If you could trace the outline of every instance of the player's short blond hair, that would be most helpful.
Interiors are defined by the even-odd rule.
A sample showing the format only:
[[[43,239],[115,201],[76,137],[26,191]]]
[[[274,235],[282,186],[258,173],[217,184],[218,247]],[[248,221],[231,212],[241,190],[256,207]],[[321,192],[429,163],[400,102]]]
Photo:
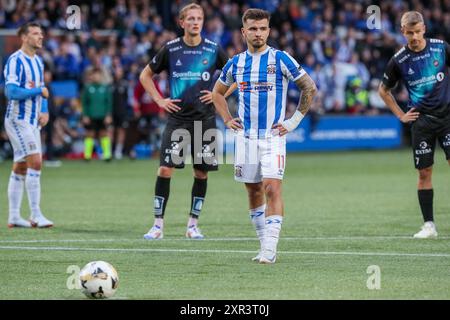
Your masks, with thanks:
[[[204,11],[202,7],[199,5],[195,3],[192,3],[185,6],[180,10],[179,15],[179,20],[183,20],[186,16],[188,10],[197,9],[202,11],[202,12],[204,16]]]
[[[404,13],[401,18],[401,27],[410,27],[414,26],[419,23],[424,23],[424,20],[422,14],[416,11],[409,11],[405,13]]]

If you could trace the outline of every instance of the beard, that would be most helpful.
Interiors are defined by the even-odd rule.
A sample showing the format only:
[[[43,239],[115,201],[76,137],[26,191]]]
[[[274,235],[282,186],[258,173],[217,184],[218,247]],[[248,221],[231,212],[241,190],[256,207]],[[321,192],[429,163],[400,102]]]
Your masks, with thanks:
[[[252,46],[255,48],[259,48],[263,47],[266,43],[262,39],[260,40],[255,40],[252,42]]]

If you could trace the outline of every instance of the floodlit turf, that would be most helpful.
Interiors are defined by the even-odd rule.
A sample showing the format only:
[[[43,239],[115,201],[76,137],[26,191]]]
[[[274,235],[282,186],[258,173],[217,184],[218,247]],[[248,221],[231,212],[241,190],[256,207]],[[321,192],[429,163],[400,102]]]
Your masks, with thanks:
[[[105,260],[115,265],[121,281],[115,299],[398,299],[450,299],[450,171],[441,151],[437,152],[434,172],[435,216],[440,237],[436,240],[413,240],[410,235],[418,231],[422,222],[416,195],[416,176],[409,149],[382,152],[373,151],[311,154],[289,154],[284,184],[284,195],[286,216],[279,245],[279,259],[275,265],[260,265],[251,261],[259,246],[249,220],[244,186],[233,181],[232,165],[222,166],[220,172],[210,174],[207,197],[202,214],[200,226],[207,238],[203,241],[185,240],[184,236],[192,182],[192,169],[178,170],[172,180],[170,200],[166,211],[165,240],[149,242],[142,239],[152,222],[153,191],[157,161],[146,161],[101,163],[65,162],[61,168],[44,168],[42,179],[42,210],[55,224],[55,228],[42,230],[7,229],[7,199],[6,192],[10,163],[0,164],[0,299],[85,299],[79,291],[67,289],[70,274],[66,272],[70,265],[84,266],[88,261]],[[369,291],[367,268],[375,264],[381,269],[381,289]],[[22,215],[28,218],[28,205],[24,197]]]

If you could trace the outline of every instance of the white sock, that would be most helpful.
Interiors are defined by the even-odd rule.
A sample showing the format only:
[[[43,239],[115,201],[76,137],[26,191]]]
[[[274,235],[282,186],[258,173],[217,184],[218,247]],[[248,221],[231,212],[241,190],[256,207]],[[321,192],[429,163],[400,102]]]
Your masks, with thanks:
[[[250,218],[252,223],[255,228],[258,239],[259,237],[261,248],[263,247],[264,232],[265,224],[265,214],[266,204],[262,205],[262,206],[255,208],[249,210]]]
[[[123,144],[118,143],[117,145],[116,143],[115,151],[115,155],[122,155],[123,151]]]
[[[190,216],[188,220],[187,226],[188,228],[193,227],[197,227],[198,222],[198,218],[193,218],[195,217]]]
[[[265,250],[275,254],[277,250],[277,246],[283,220],[283,216],[279,215],[272,215],[265,218],[265,228],[264,233],[265,231],[264,242],[264,248]]]
[[[40,205],[41,187],[40,183],[40,179],[41,171],[35,170],[28,167],[25,182],[26,187],[28,196],[31,213],[32,217],[41,216]]]
[[[156,218],[155,216],[154,225],[154,226],[158,226],[161,229],[163,229],[164,219],[162,218]]]
[[[23,191],[25,182],[25,176],[21,175],[11,172],[10,178],[8,186],[9,211],[9,220],[13,220],[20,217],[20,209],[23,195]]]

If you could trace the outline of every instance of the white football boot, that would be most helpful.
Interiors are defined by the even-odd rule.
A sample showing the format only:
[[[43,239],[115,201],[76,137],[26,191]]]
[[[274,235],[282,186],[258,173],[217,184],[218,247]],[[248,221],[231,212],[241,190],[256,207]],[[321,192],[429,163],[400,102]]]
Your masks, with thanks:
[[[425,222],[420,231],[412,236],[417,239],[437,238],[438,234],[434,223],[430,221],[426,222]]]
[[[8,228],[20,227],[25,228],[32,228],[33,226],[32,222],[31,222],[20,217],[18,217],[16,218],[10,219],[8,222]]]
[[[144,235],[144,239],[149,240],[158,240],[163,239],[163,231],[161,227],[156,225],[155,225]]]
[[[34,226],[40,228],[49,228],[53,226],[54,224],[53,222],[47,219],[44,215],[40,214],[41,215],[32,216],[30,219],[30,220],[33,225]]]
[[[200,230],[197,226],[193,225],[193,226],[188,227],[186,233],[186,237],[192,239],[199,240],[204,239],[204,235],[202,234]]]
[[[259,261],[260,264],[271,264],[275,263],[277,257],[276,256],[276,252],[271,250],[266,250],[262,251]]]
[[[262,254],[262,249],[261,249],[256,256],[251,259],[252,261],[256,261],[259,262],[260,258],[261,260]]]

